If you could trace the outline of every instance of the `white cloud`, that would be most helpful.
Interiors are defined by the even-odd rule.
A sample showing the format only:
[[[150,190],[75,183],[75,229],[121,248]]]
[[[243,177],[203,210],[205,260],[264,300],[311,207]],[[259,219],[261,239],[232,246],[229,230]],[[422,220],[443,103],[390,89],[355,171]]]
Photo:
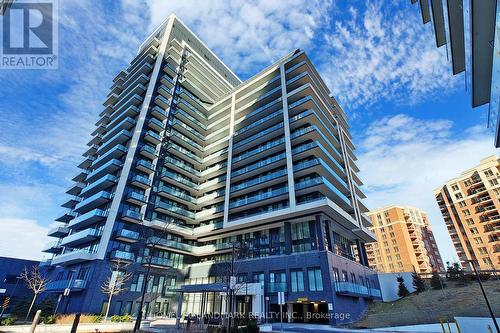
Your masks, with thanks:
[[[452,260],[457,257],[434,197],[434,190],[448,180],[457,176],[465,170],[478,164],[481,159],[487,156],[497,154],[493,146],[491,133],[473,127],[463,132],[461,137],[452,137],[451,131],[453,126],[453,122],[446,120],[423,120],[401,114],[372,122],[367,129],[359,145],[359,166],[361,170],[360,177],[365,183],[364,190],[367,197],[366,202],[368,207],[372,209],[392,204],[411,205],[425,210],[428,214],[442,255],[445,260]]]
[[[2,230],[2,240],[0,243],[0,256],[20,258],[25,259],[38,260],[42,260],[42,250],[43,246],[47,241],[47,236],[48,228],[39,225],[36,220],[29,219],[7,218],[0,218],[0,226]]]
[[[326,52],[328,60],[320,64],[320,69],[329,86],[345,107],[353,109],[372,106],[381,101],[390,101],[402,104],[414,104],[453,90],[462,80],[451,75],[451,64],[447,62],[445,47],[436,49],[431,26],[422,24],[418,11],[411,7],[409,1],[400,7],[400,2],[378,1],[369,1],[362,10],[352,8],[342,14],[348,16],[334,22],[330,30],[325,33]]]
[[[311,42],[330,14],[331,1],[283,0],[269,1],[265,0],[253,1],[238,0],[234,1],[202,1],[196,0],[174,1],[151,0],[146,1],[150,11],[150,32],[173,12],[192,30],[200,37],[202,41],[227,63],[230,68],[244,76],[255,74],[256,70],[275,61],[297,48],[312,48]],[[129,1],[124,1],[124,7],[138,5]]]

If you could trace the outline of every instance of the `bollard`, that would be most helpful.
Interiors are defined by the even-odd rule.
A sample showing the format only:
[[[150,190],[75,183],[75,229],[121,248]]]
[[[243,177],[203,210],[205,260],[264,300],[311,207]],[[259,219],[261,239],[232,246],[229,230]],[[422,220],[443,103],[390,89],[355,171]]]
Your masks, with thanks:
[[[41,314],[41,310],[37,310],[37,311],[34,318],[29,332],[32,333],[34,333],[36,327],[40,318]]]
[[[71,333],[76,333],[77,331],[77,329],[79,322],[81,314],[82,313],[76,313],[75,316],[72,326],[71,331]]]

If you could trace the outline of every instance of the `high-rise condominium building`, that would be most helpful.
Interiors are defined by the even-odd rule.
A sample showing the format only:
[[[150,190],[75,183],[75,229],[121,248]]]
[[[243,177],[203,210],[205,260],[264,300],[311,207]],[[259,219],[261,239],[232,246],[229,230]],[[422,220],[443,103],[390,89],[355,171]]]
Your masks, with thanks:
[[[366,244],[366,250],[370,266],[380,272],[414,272],[425,274],[431,273],[434,271],[444,271],[444,266],[426,213],[418,208],[407,206],[393,205],[386,207],[373,210],[368,213],[373,225],[370,229],[376,234],[377,242],[370,243]]]
[[[474,260],[480,269],[487,271],[500,269],[500,217],[499,213],[500,205],[499,199],[500,193],[500,175],[499,171],[500,161],[497,156],[491,156],[481,160],[478,166],[465,171],[458,177],[450,180],[441,187],[435,190],[435,196],[453,243],[455,247],[461,263],[464,268],[471,269],[469,260]]]
[[[374,240],[365,211],[354,151],[345,115],[304,52],[296,50],[243,83],[176,16],[170,16],[142,45],[129,67],[116,76],[86,150],[68,200],[62,205],[69,210],[57,220],[65,224],[49,232],[58,239],[45,249],[54,255],[46,264],[53,279],[47,289],[57,293],[71,287],[70,295],[61,298],[60,311],[102,312],[107,306],[107,296],[100,291],[101,283],[111,275],[110,268],[117,261],[130,263],[125,269],[135,274],[126,284],[127,291],[114,297],[110,305],[110,314],[137,313],[142,289],[146,288],[144,314],[165,315],[181,307],[184,313],[224,312],[227,307],[227,280],[235,281],[236,310],[260,313],[277,310],[277,291],[286,291],[287,311],[303,314],[303,310],[325,315],[309,319],[335,322],[355,320],[370,300],[380,296],[376,274],[368,266],[363,244]],[[231,272],[227,264],[234,257],[234,279],[226,279]],[[354,260],[353,245],[359,249],[360,264]],[[146,272],[150,265],[152,278],[145,282]],[[334,313],[350,313],[347,319]]]

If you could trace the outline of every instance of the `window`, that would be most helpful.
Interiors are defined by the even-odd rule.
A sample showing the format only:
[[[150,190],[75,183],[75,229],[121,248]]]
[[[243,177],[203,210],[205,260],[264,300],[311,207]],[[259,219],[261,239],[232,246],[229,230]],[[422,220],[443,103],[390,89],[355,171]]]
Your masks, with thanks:
[[[237,282],[240,283],[246,282],[247,278],[247,274],[238,274],[237,277]]]
[[[476,237],[478,238],[474,238],[474,242],[477,244],[483,244],[483,242],[481,238],[482,237]]]
[[[131,284],[130,291],[137,292],[141,292],[144,281],[144,274],[140,274],[136,277],[138,278]]]
[[[348,275],[347,271],[342,271],[342,281],[347,282],[348,280]]]
[[[321,291],[323,290],[323,286],[321,270],[320,268],[313,268],[315,269],[310,269],[308,270],[309,290],[312,291]]]
[[[459,191],[459,188],[457,184],[454,184],[451,186],[453,191]]]
[[[253,277],[252,278],[253,282],[258,282],[262,284],[264,284],[264,273],[260,272],[256,273],[253,273]]]
[[[398,262],[398,264],[397,262],[398,268],[403,269],[403,265],[402,262]]]
[[[491,265],[492,263],[491,259],[489,258],[483,258],[483,262],[486,264],[487,264]]]
[[[498,185],[498,181],[495,179],[491,179],[493,180],[489,180],[489,184],[492,186],[494,186]]]
[[[467,218],[466,221],[467,225],[473,225],[474,223],[473,219],[471,218]]]
[[[304,291],[304,285],[303,274],[302,270],[297,270],[299,271],[292,271],[290,272],[291,276],[291,291],[294,292]]]
[[[462,208],[466,206],[466,205],[465,201],[462,201],[458,203],[459,207]]]
[[[491,171],[493,170],[485,170],[484,173],[486,176],[486,177],[490,177],[494,175],[495,174]]]
[[[132,306],[132,301],[128,301],[123,308],[123,313],[121,314],[125,315],[129,315],[131,314]]]
[[[463,197],[461,193],[456,193],[455,196],[456,199],[462,199]]]
[[[466,216],[470,216],[470,211],[467,209],[466,209],[462,211],[463,215]]]
[[[475,228],[471,228],[470,230],[471,234],[478,234],[479,233],[477,228],[473,227]]]
[[[401,260],[401,258],[400,254],[396,254],[395,256],[397,260]]]
[[[286,274],[283,270],[279,272],[270,272],[269,275],[269,284],[270,284],[269,288],[269,292],[287,291],[286,290]]]
[[[485,247],[481,247],[480,246],[479,251],[482,255],[486,255],[487,253],[487,249]]]
[[[390,232],[390,237],[394,238],[395,237],[395,233],[394,232]]]

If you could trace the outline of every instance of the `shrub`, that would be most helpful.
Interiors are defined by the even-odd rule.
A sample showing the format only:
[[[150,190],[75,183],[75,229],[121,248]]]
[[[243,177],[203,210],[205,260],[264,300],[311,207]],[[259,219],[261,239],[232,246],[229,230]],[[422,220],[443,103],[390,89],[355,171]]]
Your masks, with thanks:
[[[432,289],[436,289],[445,288],[445,284],[442,280],[438,272],[433,272],[432,275],[430,282],[431,286]]]
[[[52,315],[48,315],[50,316],[46,316],[42,317],[41,321],[45,324],[55,324],[56,320],[56,316]]]
[[[416,293],[418,293],[422,292],[426,290],[426,286],[424,280],[415,272],[413,272],[412,275],[413,281],[413,285],[415,289]]]
[[[13,316],[6,318],[1,321],[0,325],[5,326],[9,326],[14,324],[17,320],[17,318]]]
[[[133,320],[133,318],[129,315],[124,315],[122,316],[118,315],[114,315],[110,317],[111,322],[132,322]]]
[[[102,316],[93,314],[81,314],[79,322],[82,323],[97,323],[102,321]],[[59,324],[72,324],[74,320],[75,316],[75,314],[68,314],[66,315],[58,315],[56,319],[56,323]]]

